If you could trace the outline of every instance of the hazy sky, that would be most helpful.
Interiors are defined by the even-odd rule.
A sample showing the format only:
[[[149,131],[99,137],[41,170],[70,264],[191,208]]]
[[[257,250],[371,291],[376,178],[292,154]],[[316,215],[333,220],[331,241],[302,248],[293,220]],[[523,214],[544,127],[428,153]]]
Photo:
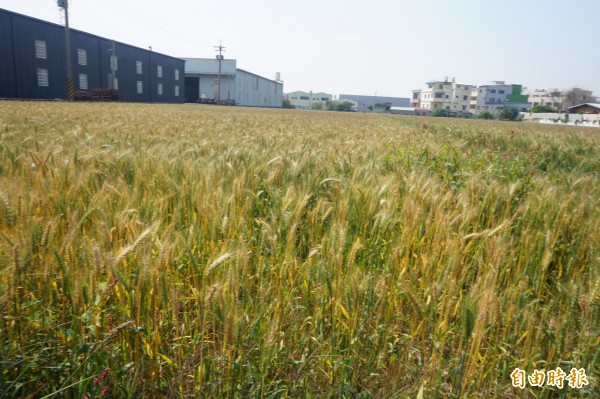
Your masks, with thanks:
[[[215,57],[214,46],[221,43],[226,47],[225,58],[236,58],[238,67],[272,79],[280,71],[285,92],[298,90],[387,96],[410,97],[412,89],[423,88],[425,81],[455,77],[458,83],[485,84],[498,79],[532,88],[567,88],[575,86],[590,89],[600,96],[600,51],[598,46],[600,9],[600,0],[559,1],[555,0],[301,0],[226,0],[222,1],[188,0],[70,0],[70,24],[74,28],[119,41],[178,57]],[[6,9],[56,23],[63,22],[55,0],[0,0],[0,8]]]

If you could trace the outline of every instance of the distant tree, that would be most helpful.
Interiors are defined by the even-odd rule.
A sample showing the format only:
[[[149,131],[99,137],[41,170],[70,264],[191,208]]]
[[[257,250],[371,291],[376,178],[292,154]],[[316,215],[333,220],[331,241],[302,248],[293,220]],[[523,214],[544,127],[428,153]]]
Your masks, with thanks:
[[[387,113],[388,112],[389,112],[391,108],[392,104],[388,102],[384,103],[377,103],[376,102],[375,107],[384,107]]]
[[[291,104],[290,100],[288,99],[283,99],[282,102],[282,107],[284,108],[291,109],[295,109],[295,106]]]
[[[499,114],[498,116],[500,120],[507,120],[512,121],[516,120],[519,116],[519,112],[518,109],[514,108],[504,108]]]
[[[488,110],[484,110],[479,114],[479,118],[482,119],[491,120],[489,119],[494,119],[494,115],[490,112]]]
[[[447,116],[446,110],[445,110],[441,108],[435,108],[437,109],[433,109],[431,113],[431,116],[436,117],[443,117]]]
[[[326,105],[326,109],[329,111],[348,112],[353,112],[353,105],[351,102],[345,101],[337,101],[331,102],[333,101],[328,101]]]
[[[592,95],[590,91],[579,88],[572,88],[565,93],[564,98],[563,107],[563,111],[570,107],[584,103],[592,103],[597,102],[597,98]]]
[[[558,111],[552,107],[548,105],[544,105],[538,104],[532,107],[531,110],[532,113],[555,113]]]
[[[314,110],[323,110],[323,103],[319,102],[315,103],[313,103],[311,107]]]

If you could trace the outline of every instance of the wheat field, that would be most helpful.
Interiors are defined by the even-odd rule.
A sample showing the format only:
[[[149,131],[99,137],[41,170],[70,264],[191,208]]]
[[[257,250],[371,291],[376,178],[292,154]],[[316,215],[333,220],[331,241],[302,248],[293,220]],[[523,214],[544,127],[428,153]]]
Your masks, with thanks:
[[[558,127],[519,123],[190,105],[98,104],[0,101],[0,398],[560,398],[600,396],[600,134],[597,129]],[[511,374],[516,367],[529,372],[557,369],[585,368],[589,384],[582,387],[512,386]]]

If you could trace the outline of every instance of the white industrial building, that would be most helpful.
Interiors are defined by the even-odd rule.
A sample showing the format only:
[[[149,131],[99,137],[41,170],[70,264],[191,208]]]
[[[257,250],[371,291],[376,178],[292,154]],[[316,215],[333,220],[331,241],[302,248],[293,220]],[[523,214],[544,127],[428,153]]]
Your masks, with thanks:
[[[271,107],[278,108],[282,107],[283,91],[283,83],[278,80],[271,80],[238,68],[235,59],[222,59],[220,63],[220,86],[219,82],[219,60],[202,58],[183,58],[185,62],[186,102],[210,102],[219,98],[223,102],[235,103],[236,105],[256,107]]]
[[[312,91],[308,92],[300,91],[296,91],[287,94],[287,98],[292,106],[293,105],[296,109],[325,109],[328,102],[332,101],[332,96],[333,95],[321,92],[313,93]]]

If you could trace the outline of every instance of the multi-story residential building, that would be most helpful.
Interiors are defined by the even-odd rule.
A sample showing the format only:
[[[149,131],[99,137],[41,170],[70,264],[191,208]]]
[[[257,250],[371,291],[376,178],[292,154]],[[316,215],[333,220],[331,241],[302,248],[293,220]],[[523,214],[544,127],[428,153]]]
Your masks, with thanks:
[[[332,100],[332,95],[320,92],[317,93],[300,91],[296,91],[287,94],[287,98],[292,106],[298,109],[326,109],[326,103]]]
[[[427,87],[420,90],[413,90],[413,96],[411,102],[411,107],[421,108],[429,110],[442,109],[451,113],[468,113],[469,111],[471,92],[474,86],[467,84],[458,84],[453,80],[449,82],[447,78],[443,81],[431,81],[426,83]]]
[[[527,95],[530,103],[532,107],[538,105],[546,105],[554,108],[558,110],[562,107],[562,103],[564,100],[563,92],[560,89],[552,88],[547,90],[545,89],[540,90],[536,89],[532,90],[524,89],[523,93]]]
[[[559,111],[565,111],[570,107],[589,102],[594,102],[597,100],[593,95],[592,91],[579,88],[561,89],[552,88],[550,89],[544,89],[524,90],[524,94],[527,94],[532,107],[538,105],[546,105],[554,108]]]
[[[515,108],[522,112],[527,111],[530,107],[528,96],[522,94],[522,85],[514,84],[506,84],[502,81],[496,81],[491,85],[483,85],[473,89],[471,93],[470,102],[469,106],[472,113],[478,114],[485,110],[493,114],[497,113],[503,109],[508,108]]]

